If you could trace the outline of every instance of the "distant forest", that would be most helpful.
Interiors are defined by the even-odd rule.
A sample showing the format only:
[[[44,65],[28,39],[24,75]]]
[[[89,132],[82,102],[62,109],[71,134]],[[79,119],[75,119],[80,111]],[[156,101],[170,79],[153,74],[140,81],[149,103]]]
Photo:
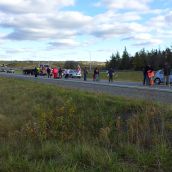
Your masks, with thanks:
[[[139,70],[137,71],[143,70],[143,69],[147,64],[151,65],[154,70],[157,70],[162,68],[165,62],[167,62],[171,67],[172,69],[172,45],[171,48],[166,48],[165,50],[155,49],[150,50],[152,51],[147,51],[144,49],[139,50],[141,51],[136,52],[134,56],[132,56],[127,52],[127,48],[125,46],[124,50],[121,56],[118,51],[110,56],[110,60],[105,61],[107,62],[87,61],[46,61],[42,62],[38,61],[0,61],[0,65],[4,64],[10,67],[16,68],[14,67],[23,68],[32,68],[36,66],[39,66],[39,64],[48,64],[52,67],[56,66],[57,67],[61,67],[65,68],[76,69],[77,65],[79,64],[82,68],[87,67],[87,69],[91,69],[92,70],[96,67],[97,67],[101,70],[106,70],[110,68],[112,68],[115,70]]]
[[[134,56],[130,56],[128,52],[127,51],[126,47],[125,47],[123,52],[121,57],[119,53],[117,50],[116,54],[112,54],[109,61],[106,61],[106,68],[111,68],[118,70],[141,70],[143,69],[145,65],[151,65],[154,70],[155,70],[161,69],[165,62],[168,62],[171,67],[172,67],[172,46],[171,48],[167,48],[164,50],[157,49],[153,49],[150,51],[145,51],[145,49],[143,49],[138,52],[136,52]]]

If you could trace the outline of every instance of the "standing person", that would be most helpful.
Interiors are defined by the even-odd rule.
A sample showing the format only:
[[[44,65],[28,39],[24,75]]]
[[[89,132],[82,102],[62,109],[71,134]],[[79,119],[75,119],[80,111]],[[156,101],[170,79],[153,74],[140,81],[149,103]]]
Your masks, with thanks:
[[[65,72],[65,79],[68,79],[69,78],[69,74],[70,70],[68,69],[66,69]]]
[[[165,84],[170,86],[170,67],[168,63],[166,62],[164,65],[163,69],[164,73],[164,82]]]
[[[148,77],[149,81],[149,85],[152,86],[154,85],[154,79],[153,81],[154,75],[154,71],[152,67],[150,66],[148,66],[149,68],[147,72]]]
[[[34,74],[36,78],[38,74],[38,70],[36,66],[34,69]]]
[[[58,70],[55,66],[53,69],[53,74],[55,80],[57,78]]]
[[[86,66],[84,69],[84,81],[88,80],[87,79],[87,76],[88,72]]]
[[[149,85],[149,80],[147,71],[150,69],[150,65],[146,65],[143,70],[143,85]]]
[[[78,65],[76,70],[79,75],[81,73],[81,69],[80,65]]]
[[[108,71],[109,83],[112,82],[113,82],[113,69],[111,67]]]
[[[99,80],[99,70],[96,66],[96,69],[94,71],[94,80],[97,81]]]
[[[60,66],[59,71],[59,78],[62,78],[62,70]]]
[[[51,78],[51,70],[48,66],[47,71],[48,78]]]
[[[93,77],[93,81],[95,81],[96,68],[94,70]]]

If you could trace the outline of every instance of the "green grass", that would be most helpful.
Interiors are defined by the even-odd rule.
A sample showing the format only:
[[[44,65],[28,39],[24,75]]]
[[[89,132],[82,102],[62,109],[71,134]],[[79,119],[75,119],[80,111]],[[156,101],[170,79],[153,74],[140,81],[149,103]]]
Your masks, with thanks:
[[[102,94],[96,94],[60,88],[53,85],[43,85],[29,81],[0,78],[0,171],[7,172],[21,172],[25,171],[32,172],[45,172],[61,172],[65,171],[70,172],[105,172],[103,171],[115,172],[162,171],[172,171],[172,160],[171,162],[172,152],[171,145],[172,141],[171,137],[172,131],[172,107],[153,103],[136,100],[125,99],[118,97],[113,97]]]
[[[114,81],[127,81],[138,82],[142,82],[143,78],[143,73],[140,71],[119,71],[115,73],[114,77]],[[108,77],[106,72],[100,72],[100,79],[103,79],[108,80]],[[89,71],[88,78],[91,78],[92,80],[93,76],[93,71],[91,74]]]

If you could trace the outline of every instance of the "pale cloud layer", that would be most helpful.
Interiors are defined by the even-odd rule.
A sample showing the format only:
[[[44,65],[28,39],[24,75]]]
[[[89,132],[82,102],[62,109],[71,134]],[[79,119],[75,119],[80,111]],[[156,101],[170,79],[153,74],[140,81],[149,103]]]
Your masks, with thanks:
[[[24,50],[31,49],[31,45],[28,45],[28,42],[35,44],[43,42],[42,47],[46,50],[52,51],[56,48],[66,49],[70,48],[84,48],[87,46],[93,46],[100,45],[100,42],[116,41],[126,42],[126,45],[139,47],[163,44],[172,34],[171,30],[172,24],[172,7],[169,7],[170,2],[169,0],[165,1],[161,0],[159,2],[159,6],[153,6],[158,1],[152,0],[100,0],[95,3],[88,1],[88,3],[92,8],[87,8],[88,13],[83,12],[81,8],[77,8],[78,2],[83,0],[74,1],[76,0],[0,0],[0,43],[6,50],[7,55],[11,52],[22,53],[22,47]],[[5,42],[15,43],[15,48],[8,47],[9,44]],[[89,13],[89,11],[93,11],[95,10],[99,11],[94,14]],[[19,43],[17,48],[17,43],[22,41],[23,43],[21,48]],[[98,49],[103,51],[103,47],[96,47]],[[5,51],[0,54],[4,55]],[[160,7],[162,3],[163,8]]]
[[[153,0],[102,0],[101,2],[97,3],[97,6],[107,6],[107,8],[114,9],[127,9],[125,8],[132,10],[148,10],[149,8],[149,3]]]

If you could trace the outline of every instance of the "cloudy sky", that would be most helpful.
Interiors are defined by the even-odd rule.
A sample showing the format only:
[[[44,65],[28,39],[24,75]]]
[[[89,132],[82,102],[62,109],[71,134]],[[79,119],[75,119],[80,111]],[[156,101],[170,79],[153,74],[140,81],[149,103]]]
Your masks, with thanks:
[[[122,53],[126,45],[128,51],[131,55],[143,48],[150,50],[156,48],[164,49],[172,45],[172,0],[0,0],[0,60],[45,60],[49,61],[54,60],[87,60],[104,61],[108,60],[112,53],[118,51]]]

